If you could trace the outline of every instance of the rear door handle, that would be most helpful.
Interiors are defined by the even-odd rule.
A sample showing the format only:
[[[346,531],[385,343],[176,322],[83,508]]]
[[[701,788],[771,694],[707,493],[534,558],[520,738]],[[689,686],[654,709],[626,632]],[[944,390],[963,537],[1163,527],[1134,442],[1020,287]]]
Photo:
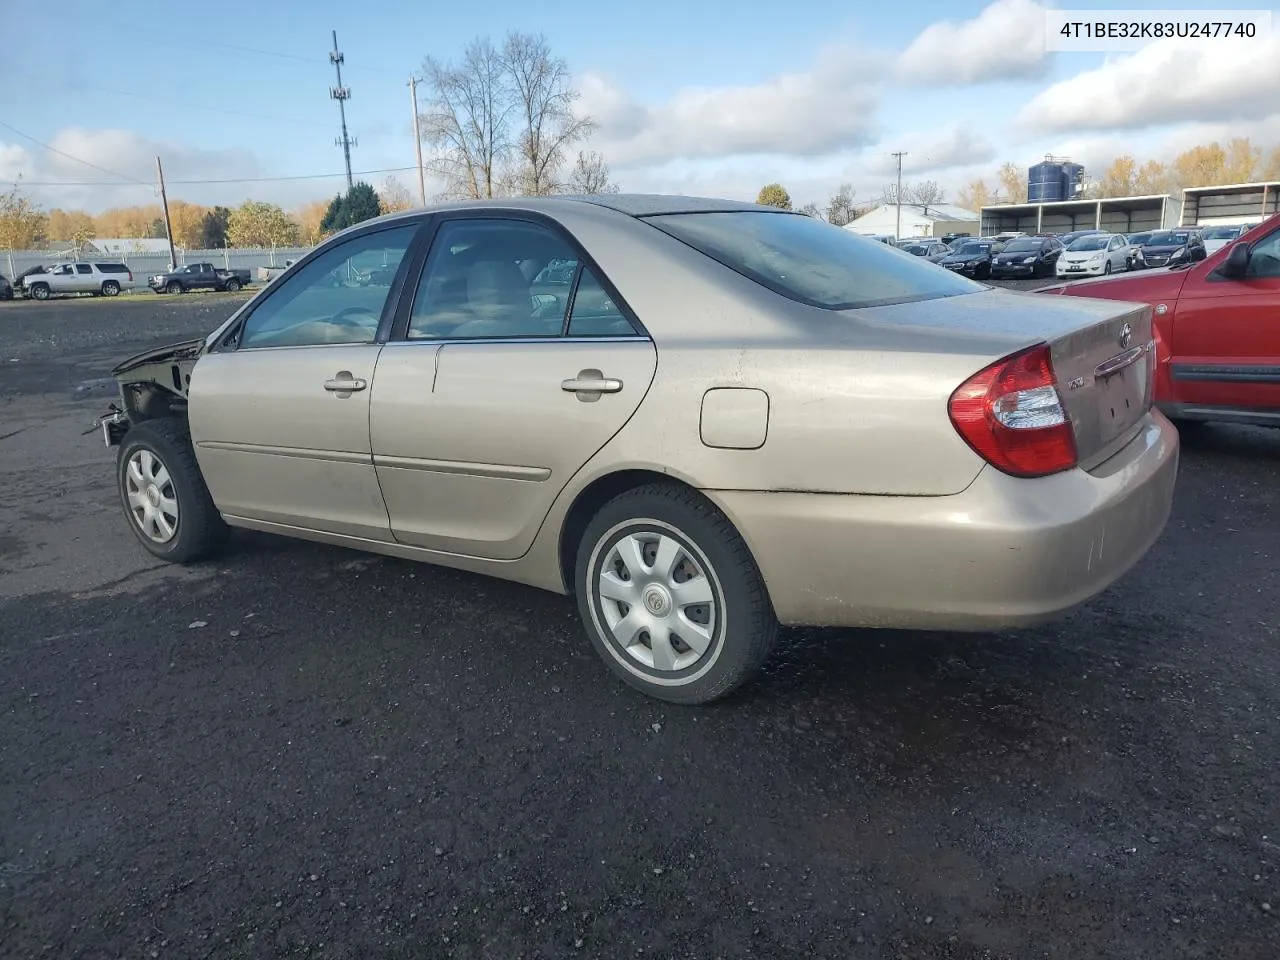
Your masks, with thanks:
[[[348,393],[365,390],[368,386],[366,379],[354,378],[348,371],[342,371],[333,379],[325,381],[324,390],[335,393]]]
[[[576,378],[567,379],[561,382],[562,391],[578,393],[582,400],[596,399],[600,394],[620,392],[623,388],[623,383],[619,379],[605,377],[601,371],[594,369],[587,369],[579,372]]]

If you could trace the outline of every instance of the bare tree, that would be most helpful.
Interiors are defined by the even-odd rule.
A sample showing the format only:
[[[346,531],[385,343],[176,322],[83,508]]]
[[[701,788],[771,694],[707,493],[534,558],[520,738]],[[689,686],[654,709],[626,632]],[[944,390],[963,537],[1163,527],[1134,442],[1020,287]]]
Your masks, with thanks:
[[[855,193],[851,184],[842,184],[829,201],[826,212],[826,219],[831,223],[838,226],[845,226],[854,219],[854,199]]]
[[[936,181],[927,180],[903,189],[905,202],[917,204],[923,207],[934,206],[944,201],[944,191]]]
[[[891,206],[898,203],[897,186],[893,182],[884,186],[882,193],[882,205]],[[910,185],[904,185],[903,190],[903,195],[905,196],[909,193]]]
[[[619,186],[610,180],[610,169],[599,152],[580,152],[570,173],[566,189],[572,194],[602,194],[619,192]]]
[[[821,220],[825,220],[826,218],[823,210],[815,202],[809,202],[800,208],[799,212],[809,217]]]
[[[556,192],[561,185],[558,181],[560,171],[566,162],[568,148],[590,136],[596,127],[591,118],[574,114],[573,106],[579,95],[573,88],[565,60],[553,56],[546,36],[512,32],[506,37],[502,53],[502,61],[511,85],[520,127],[516,142],[519,164],[514,173],[522,194],[541,195]]]
[[[446,182],[445,196],[468,198],[494,197],[502,193],[504,167],[512,153],[511,118],[515,105],[503,56],[487,38],[479,38],[468,44],[460,64],[442,63],[429,57],[424,61],[423,74],[431,90],[427,111],[421,117],[422,139],[438,154],[429,162],[430,170]]]

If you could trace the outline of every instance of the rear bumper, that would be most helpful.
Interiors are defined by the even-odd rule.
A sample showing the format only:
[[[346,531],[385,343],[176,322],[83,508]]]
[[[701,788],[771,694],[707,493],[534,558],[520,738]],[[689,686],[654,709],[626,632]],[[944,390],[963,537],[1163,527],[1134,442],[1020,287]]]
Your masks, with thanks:
[[[1140,560],[1159,537],[1170,514],[1179,458],[1178,432],[1163,415],[1153,411],[1134,440],[1092,472],[1077,470],[1035,480],[1015,479],[987,467],[964,493],[945,497],[900,497],[760,492],[709,491],[746,538],[766,581],[776,613],[784,624],[984,631],[1047,621],[1095,597]]]

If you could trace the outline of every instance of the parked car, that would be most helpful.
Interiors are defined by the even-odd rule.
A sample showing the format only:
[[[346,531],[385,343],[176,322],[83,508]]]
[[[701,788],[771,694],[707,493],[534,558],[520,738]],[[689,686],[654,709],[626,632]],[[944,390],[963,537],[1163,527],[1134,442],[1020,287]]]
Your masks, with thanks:
[[[283,266],[276,266],[258,267],[256,272],[257,280],[262,283],[268,283],[280,276],[295,262],[295,259],[285,259]]]
[[[1201,233],[1204,243],[1206,256],[1210,255],[1239,238],[1247,231],[1258,225],[1256,222],[1243,224],[1210,226],[1202,228]]]
[[[1145,268],[1171,266],[1204,260],[1207,255],[1202,235],[1198,230],[1191,228],[1177,228],[1179,229],[1154,231],[1141,242],[1142,264]]]
[[[1149,406],[1149,363],[1124,351],[1151,338],[1150,306],[1047,299],[991,289],[802,214],[731,201],[626,195],[571,199],[520,198],[440,205],[365,221],[323,242],[205,338],[145,353],[116,367],[121,405],[100,422],[105,441],[117,447],[119,498],[133,534],[155,556],[180,563],[210,554],[236,525],[492,574],[575,597],[590,643],[619,678],[650,695],[679,703],[707,702],[742,684],[770,653],[778,623],[982,630],[1041,621],[1090,599],[1130,569],[1156,540],[1170,512],[1178,459],[1177,430]],[[389,287],[329,287],[330,272],[373,251],[396,265]],[[569,295],[530,298],[530,277],[557,258],[578,263]],[[1105,380],[1091,374],[1109,363],[1125,373]],[[538,656],[518,643],[502,656]]]
[[[183,266],[167,273],[150,276],[148,283],[151,289],[157,293],[179,294],[196,289],[208,289],[219,291],[236,292],[251,281],[251,272],[247,269],[233,269],[229,270],[217,268],[211,262],[200,262]]]
[[[131,290],[134,286],[133,274],[126,264],[118,262],[75,262],[62,264],[38,273],[27,271],[22,280],[25,294],[36,300],[46,300],[55,295],[86,293],[94,295],[115,296],[125,290]]]
[[[972,233],[947,233],[940,238],[942,242],[946,244],[949,248],[953,248],[956,243],[966,240],[973,239]]]
[[[1021,237],[1010,240],[992,259],[990,276],[995,279],[1052,276],[1063,250],[1062,244],[1054,237]]]
[[[1086,235],[1073,240],[1065,249],[1057,262],[1055,274],[1060,277],[1080,277],[1094,275],[1106,275],[1118,271],[1128,271],[1131,260],[1130,246],[1126,238],[1120,235],[1103,233]]]
[[[10,281],[4,275],[0,274],[0,300],[10,300],[14,299],[14,290]]]
[[[903,243],[900,248],[905,252],[924,259],[932,263],[936,263],[951,253],[950,247],[940,241],[916,241]]]
[[[1229,246],[1198,263],[1185,262],[1173,268],[1047,288],[1038,292],[1101,299],[1140,302],[1152,306],[1159,364],[1154,384],[1154,401],[1171,418],[1187,421],[1214,420],[1280,426],[1280,218],[1279,214],[1244,234]]]
[[[994,247],[998,244],[992,239],[981,239],[979,240],[968,240],[954,246],[948,254],[938,261],[939,265],[958,273],[977,279],[985,279],[990,277]]]

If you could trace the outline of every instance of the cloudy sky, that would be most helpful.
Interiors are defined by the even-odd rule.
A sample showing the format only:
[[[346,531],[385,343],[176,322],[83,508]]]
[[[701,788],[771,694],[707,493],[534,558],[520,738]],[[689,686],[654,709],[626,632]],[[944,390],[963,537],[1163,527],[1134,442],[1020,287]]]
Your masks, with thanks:
[[[901,149],[907,178],[936,180],[953,191],[1007,159],[1025,167],[1050,152],[1096,166],[1122,151],[1157,159],[1204,141],[1244,134],[1269,147],[1280,143],[1280,33],[1247,45],[1209,42],[1174,50],[1158,42],[1132,53],[1047,53],[1045,5],[1032,0],[883,4],[806,0],[760,7],[725,0],[563,1],[549,6],[494,0],[481,5],[386,1],[373,8],[327,0],[266,4],[226,0],[186,18],[174,4],[133,0],[108,17],[102,4],[71,0],[57,5],[56,43],[8,44],[0,63],[0,182],[21,178],[44,205],[98,209],[154,200],[155,155],[163,157],[171,197],[235,204],[248,197],[291,205],[333,194],[344,185],[336,104],[329,99],[331,28],[345,54],[354,168],[373,182],[414,163],[408,79],[427,55],[449,60],[475,35],[516,29],[544,33],[575,74],[583,108],[601,125],[591,145],[603,153],[623,189],[753,198],[762,183],[779,179],[797,202],[824,201],[840,182],[852,182],[863,200],[878,196]],[[1210,3],[1092,2],[1050,4],[1065,9],[1205,9]],[[6,23],[38,23],[52,16],[29,0],[5,0]],[[409,186],[416,175],[407,169],[395,175]]]

